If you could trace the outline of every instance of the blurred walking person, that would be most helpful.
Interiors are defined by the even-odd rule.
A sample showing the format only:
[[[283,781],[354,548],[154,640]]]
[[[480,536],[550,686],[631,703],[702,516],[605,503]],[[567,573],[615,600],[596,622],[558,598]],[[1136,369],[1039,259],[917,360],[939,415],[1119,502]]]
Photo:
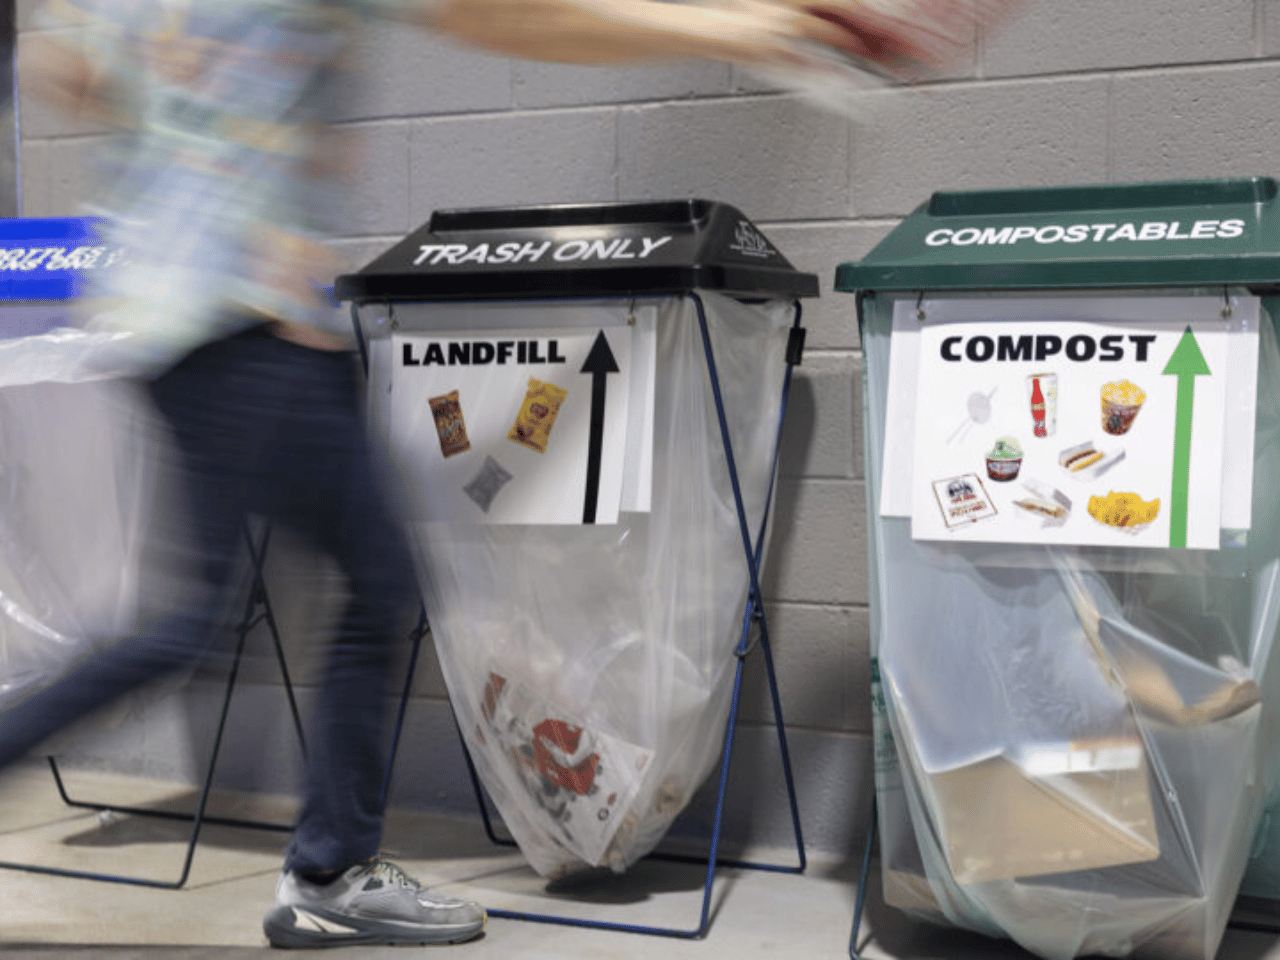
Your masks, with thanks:
[[[334,559],[348,581],[349,603],[328,649],[312,725],[302,808],[264,931],[272,945],[286,947],[458,942],[477,936],[486,921],[481,906],[432,893],[380,856],[387,694],[395,626],[416,595],[411,556],[386,498],[357,403],[356,366],[322,292],[340,266],[323,242],[341,224],[343,152],[326,125],[354,30],[367,17],[391,17],[507,54],[581,63],[610,63],[670,56],[698,56],[766,66],[796,65],[814,44],[890,69],[942,57],[953,40],[935,27],[939,17],[982,18],[1000,6],[999,0],[908,0],[892,15],[889,1],[823,0],[811,4],[742,0],[720,9],[632,0],[52,0],[22,45],[22,76],[55,104],[110,124],[117,136],[101,156],[100,188],[87,212],[105,219],[112,242],[129,250],[128,265],[103,272],[89,326],[128,333],[101,363],[146,383],[175,440],[190,531],[176,544],[195,579],[194,599],[142,619],[142,630],[77,664],[0,715],[0,768],[83,715],[162,675],[191,665],[225,645],[228,632],[219,628],[246,514],[258,514],[290,528]]]

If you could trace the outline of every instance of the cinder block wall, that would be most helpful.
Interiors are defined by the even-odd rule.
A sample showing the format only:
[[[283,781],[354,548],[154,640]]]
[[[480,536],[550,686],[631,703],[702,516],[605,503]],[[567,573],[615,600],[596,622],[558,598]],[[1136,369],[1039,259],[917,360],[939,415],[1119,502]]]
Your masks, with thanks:
[[[806,832],[813,846],[847,855],[862,840],[870,792],[866,552],[858,338],[851,297],[831,293],[835,265],[861,256],[933,190],[1280,174],[1280,4],[1263,0],[1028,0],[1020,23],[997,38],[980,38],[971,62],[921,89],[868,92],[856,123],[820,112],[738,70],[714,64],[682,63],[643,69],[587,69],[514,62],[470,52],[397,26],[377,25],[362,40],[355,60],[364,84],[344,108],[342,124],[360,145],[352,215],[339,244],[356,267],[444,207],[703,196],[738,205],[800,268],[820,274],[824,295],[806,308],[810,345],[793,394],[765,587]],[[82,763],[165,776],[193,775],[216,691],[207,683],[189,690],[181,705],[136,705],[135,722],[70,748]],[[417,682],[395,790],[398,802],[466,811],[471,801],[437,670],[428,658]],[[786,843],[791,826],[776,765],[767,692],[757,663],[752,664],[735,769],[730,837]],[[29,216],[71,214],[82,191],[98,132],[51,116],[23,98],[23,212]],[[257,663],[238,701],[222,782],[265,789],[286,788],[292,748],[271,663]],[[306,602],[307,588],[330,580],[332,572],[278,543],[270,577],[290,651],[306,683],[309,645],[329,613]],[[709,817],[704,802],[692,809],[680,829],[694,833]],[[19,28],[29,30],[34,2],[19,0]]]

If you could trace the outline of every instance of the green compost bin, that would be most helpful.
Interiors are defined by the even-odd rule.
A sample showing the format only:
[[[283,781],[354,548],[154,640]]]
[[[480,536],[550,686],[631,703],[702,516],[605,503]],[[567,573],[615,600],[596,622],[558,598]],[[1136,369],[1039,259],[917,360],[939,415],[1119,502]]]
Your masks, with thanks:
[[[1280,613],[1280,358],[1275,327],[1280,310],[1280,211],[1275,180],[1251,179],[935,193],[859,262],[839,266],[835,289],[855,294],[862,339],[876,791],[885,900],[915,916],[1007,937],[1045,958],[1095,954],[1212,958],[1236,903],[1264,912],[1280,903],[1280,672],[1272,656]]]

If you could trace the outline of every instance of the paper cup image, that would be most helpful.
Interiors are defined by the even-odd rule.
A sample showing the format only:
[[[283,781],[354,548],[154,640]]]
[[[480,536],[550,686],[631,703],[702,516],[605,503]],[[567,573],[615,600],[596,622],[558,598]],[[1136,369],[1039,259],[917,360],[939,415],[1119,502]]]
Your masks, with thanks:
[[[1106,383],[1101,390],[1101,419],[1103,431],[1113,435],[1123,435],[1128,432],[1146,399],[1146,394],[1141,388],[1127,380]]]
[[[1056,373],[1038,373],[1026,377],[1026,389],[1031,411],[1033,435],[1037,437],[1053,436],[1056,432],[1058,407],[1058,381]]]
[[[1022,463],[1023,451],[1017,441],[1009,437],[1004,437],[997,440],[993,448],[987,455],[986,460],[988,476],[991,480],[1001,482],[1011,481],[1017,477]]]

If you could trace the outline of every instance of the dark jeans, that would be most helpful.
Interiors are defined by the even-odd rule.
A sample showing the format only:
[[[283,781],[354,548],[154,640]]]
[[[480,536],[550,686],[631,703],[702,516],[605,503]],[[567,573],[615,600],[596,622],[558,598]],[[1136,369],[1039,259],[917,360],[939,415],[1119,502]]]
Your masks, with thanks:
[[[200,348],[151,385],[156,405],[170,423],[179,452],[191,527],[186,543],[202,600],[162,614],[148,629],[78,663],[69,673],[0,716],[0,768],[60,728],[133,689],[227,646],[234,636],[219,622],[242,543],[242,518],[254,513],[291,528],[334,559],[349,580],[349,601],[337,633],[329,645],[314,718],[308,730],[308,762],[302,813],[286,859],[287,870],[337,871],[376,854],[381,836],[387,690],[397,624],[416,594],[411,559],[403,533],[386,506],[357,404],[357,384],[350,356],[309,350],[268,335],[258,329]]]

